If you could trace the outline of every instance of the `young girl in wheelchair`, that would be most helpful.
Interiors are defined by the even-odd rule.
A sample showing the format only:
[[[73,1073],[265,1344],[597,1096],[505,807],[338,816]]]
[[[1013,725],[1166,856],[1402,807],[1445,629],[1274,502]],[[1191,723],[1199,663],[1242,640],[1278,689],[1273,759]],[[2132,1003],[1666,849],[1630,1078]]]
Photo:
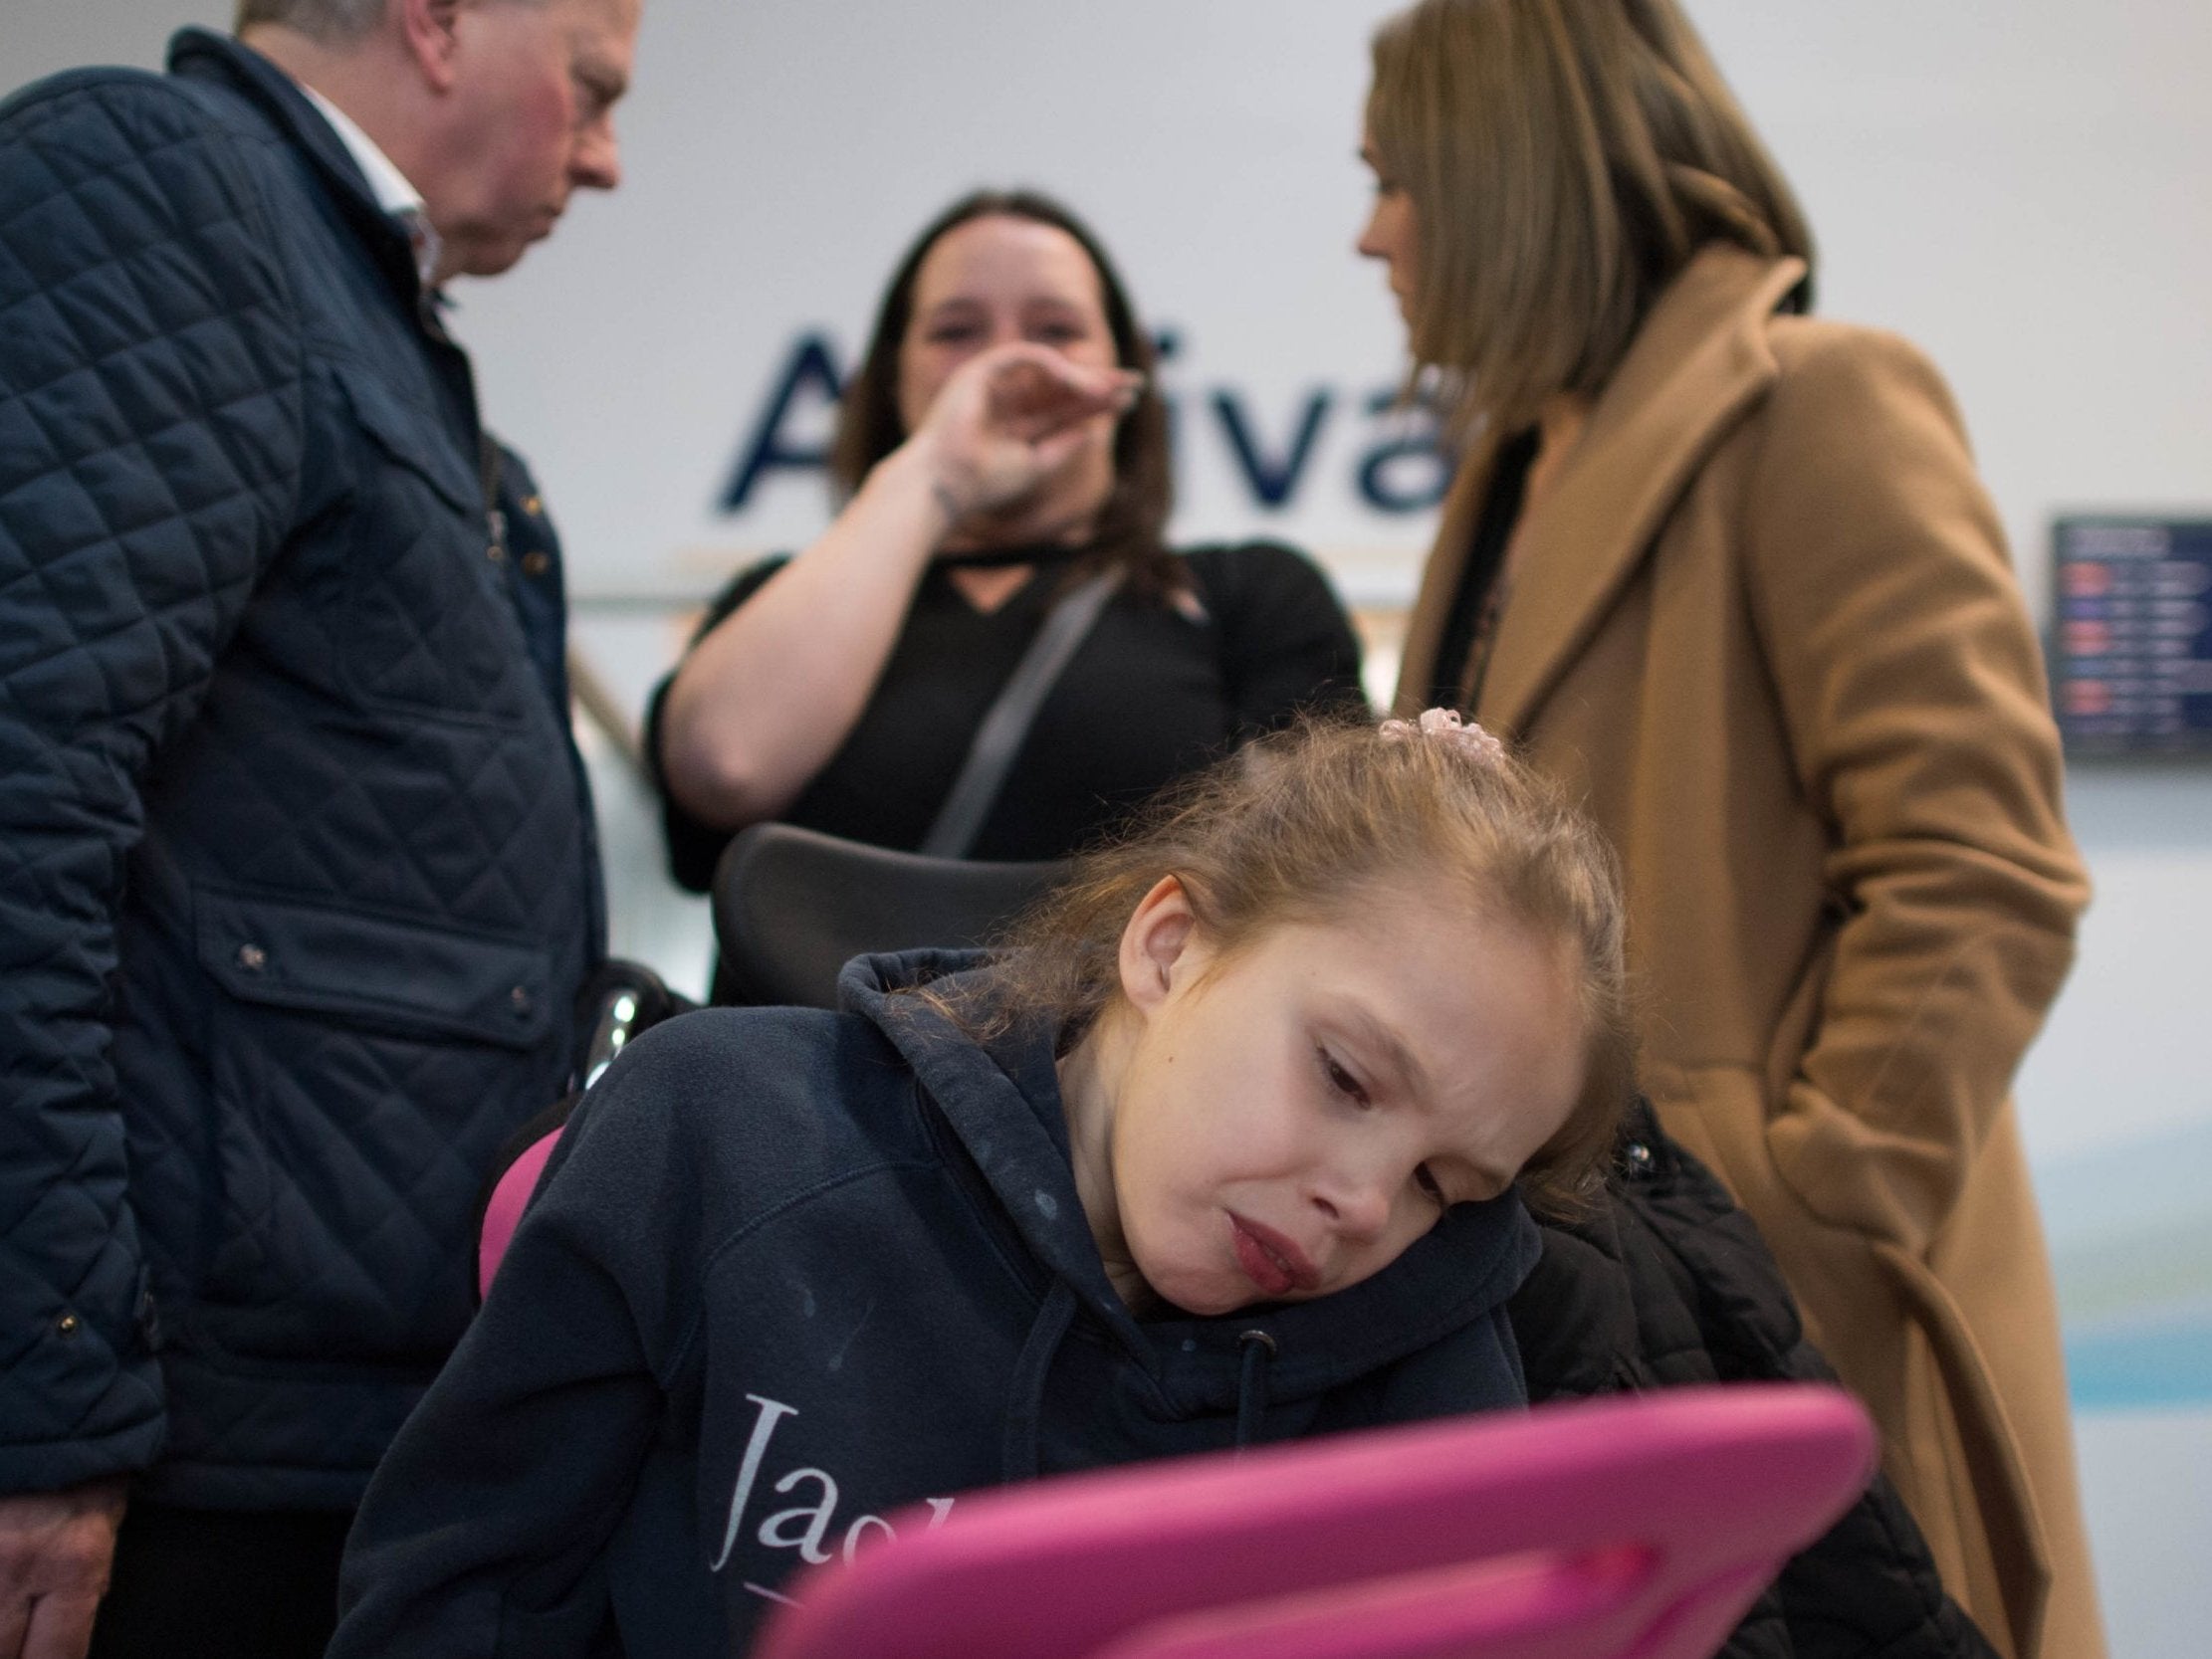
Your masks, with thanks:
[[[1519,1404],[1526,1391],[1504,1305],[1539,1254],[1528,1206],[1570,1211],[1595,1177],[1633,1088],[1617,874],[1598,835],[1482,731],[1436,710],[1415,723],[1310,726],[1263,740],[1174,793],[1122,842],[1092,854],[995,951],[859,958],[845,970],[845,1010],[704,1009],[647,1033],[587,1096],[518,1233],[482,1315],[378,1472],[352,1537],[335,1659],[364,1654],[692,1654],[741,1650],[791,1574],[905,1526],[957,1524],[962,1492],[1045,1474]]]

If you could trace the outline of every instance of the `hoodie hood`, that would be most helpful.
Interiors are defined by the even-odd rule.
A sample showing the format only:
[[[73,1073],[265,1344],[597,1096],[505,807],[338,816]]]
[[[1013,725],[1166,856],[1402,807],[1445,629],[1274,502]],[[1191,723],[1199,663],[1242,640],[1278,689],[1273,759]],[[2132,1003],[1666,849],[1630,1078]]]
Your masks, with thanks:
[[[1108,1348],[1143,1378],[1127,1378],[1144,1413],[1164,1424],[1240,1411],[1250,1430],[1256,1385],[1269,1422],[1260,1439],[1307,1432],[1338,1390],[1435,1392],[1438,1413],[1511,1403],[1493,1396],[1501,1383],[1520,1396],[1518,1362],[1506,1335],[1505,1377],[1479,1375],[1487,1367],[1465,1349],[1494,1344],[1505,1302],[1536,1264],[1541,1238],[1516,1194],[1453,1208],[1390,1267],[1352,1287],[1309,1302],[1260,1305],[1225,1316],[1137,1320],[1110,1285],[1075,1189],[1055,1062],[1055,1030],[1041,1021],[1015,1022],[1002,1038],[980,1044],[929,1000],[905,993],[926,985],[988,1005],[994,984],[983,952],[927,950],[855,958],[839,979],[843,1006],[873,1023],[906,1059],[940,1121],[971,1161],[989,1202],[1025,1254],[1043,1296],[1025,1364],[1037,1395],[1062,1393],[1063,1348]],[[1009,1464],[1026,1464],[1024,1448],[1009,1445]]]

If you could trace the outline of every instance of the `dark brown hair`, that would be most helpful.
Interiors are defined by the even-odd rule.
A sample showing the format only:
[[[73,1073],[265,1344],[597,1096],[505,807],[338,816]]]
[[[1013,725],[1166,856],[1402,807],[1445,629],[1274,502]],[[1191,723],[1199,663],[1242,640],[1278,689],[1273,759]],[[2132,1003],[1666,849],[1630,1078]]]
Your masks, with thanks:
[[[1511,433],[1534,423],[1545,401],[1561,392],[1596,395],[1616,370],[1654,301],[1705,243],[1730,242],[1760,255],[1812,258],[1811,234],[1796,199],[1674,0],[1421,0],[1376,31],[1367,128],[1385,181],[1410,193],[1417,223],[1412,349],[1417,362],[1439,371],[1458,435]],[[1810,307],[1810,278],[1792,304]]]
[[[1155,352],[1117,272],[1093,233],[1065,206],[1033,189],[979,190],[956,201],[923,229],[903,255],[882,298],[863,359],[844,391],[828,469],[840,501],[851,498],[872,468],[908,437],[898,404],[899,355],[913,317],[915,290],[923,261],[946,233],[978,219],[1001,215],[1047,225],[1068,235],[1081,247],[1096,273],[1117,363],[1147,376],[1140,397],[1118,424],[1113,447],[1114,487],[1092,532],[1091,556],[1079,562],[1080,570],[1119,560],[1127,562],[1138,591],[1165,591],[1182,586],[1179,566],[1165,548],[1165,530],[1173,500],[1167,407],[1155,384]]]
[[[1571,961],[1582,1014],[1584,1087],[1567,1121],[1520,1173],[1523,1195],[1539,1213],[1575,1214],[1600,1177],[1635,1089],[1635,1042],[1625,954],[1626,914],[1616,859],[1600,832],[1547,779],[1501,754],[1485,759],[1459,741],[1426,735],[1387,739],[1371,725],[1313,719],[1262,738],[1169,790],[1120,840],[1079,857],[1070,876],[995,941],[999,964],[985,1007],[939,1004],[979,1036],[1039,1014],[1055,1021],[1070,1046],[1119,995],[1120,936],[1139,902],[1163,876],[1177,876],[1220,960],[1285,922],[1339,922],[1381,893],[1412,891],[1438,907],[1460,907],[1561,944]]]

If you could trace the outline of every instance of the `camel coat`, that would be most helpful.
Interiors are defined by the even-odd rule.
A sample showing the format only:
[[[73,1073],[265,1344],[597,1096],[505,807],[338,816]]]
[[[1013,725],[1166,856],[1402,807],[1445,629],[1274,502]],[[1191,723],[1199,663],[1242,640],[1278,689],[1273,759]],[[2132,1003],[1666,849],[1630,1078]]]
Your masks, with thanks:
[[[1720,1173],[1766,1234],[1822,1345],[1883,1429],[1886,1467],[1923,1527],[1949,1587],[2015,1659],[2093,1659],[2103,1650],[2079,1503],[2052,1283],[2008,1086],[2068,968],[2087,882],[2061,816],[2061,761],[2038,647],[1951,400],[1926,360],[1893,336],[1776,311],[1804,268],[1715,247],[1702,252],[1659,300],[1576,442],[1517,525],[1514,571],[1474,713],[1585,801],[1624,857],[1650,1088],[1668,1130]],[[1457,479],[1411,624],[1398,712],[1412,714],[1440,680],[1436,655],[1487,482],[1479,463]]]

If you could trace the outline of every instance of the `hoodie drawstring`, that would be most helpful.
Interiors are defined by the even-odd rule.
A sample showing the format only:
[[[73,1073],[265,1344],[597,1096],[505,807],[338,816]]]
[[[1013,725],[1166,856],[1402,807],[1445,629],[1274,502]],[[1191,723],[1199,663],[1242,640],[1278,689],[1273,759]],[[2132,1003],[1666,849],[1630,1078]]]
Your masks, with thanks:
[[[1001,1445],[1001,1479],[1008,1483],[1035,1479],[1040,1471],[1039,1430],[1044,1386],[1055,1355],[1072,1325],[1078,1306],[1077,1296],[1065,1280],[1056,1280],[1047,1295],[1017,1357],[1009,1385]],[[1277,1339],[1264,1330],[1252,1327],[1236,1338],[1240,1351],[1234,1445],[1239,1452],[1255,1442],[1269,1403],[1268,1366],[1278,1352]]]
[[[1241,1333],[1237,1339],[1241,1351],[1234,1446],[1240,1451],[1253,1443],[1267,1406],[1266,1366],[1279,1349],[1274,1338],[1263,1330],[1254,1328]]]
[[[1076,1295],[1064,1279],[1055,1279],[1016,1360],[1010,1385],[1002,1439],[1002,1479],[1008,1483],[1036,1478],[1040,1468],[1038,1436],[1043,1387],[1054,1355],[1071,1325],[1077,1309]]]

